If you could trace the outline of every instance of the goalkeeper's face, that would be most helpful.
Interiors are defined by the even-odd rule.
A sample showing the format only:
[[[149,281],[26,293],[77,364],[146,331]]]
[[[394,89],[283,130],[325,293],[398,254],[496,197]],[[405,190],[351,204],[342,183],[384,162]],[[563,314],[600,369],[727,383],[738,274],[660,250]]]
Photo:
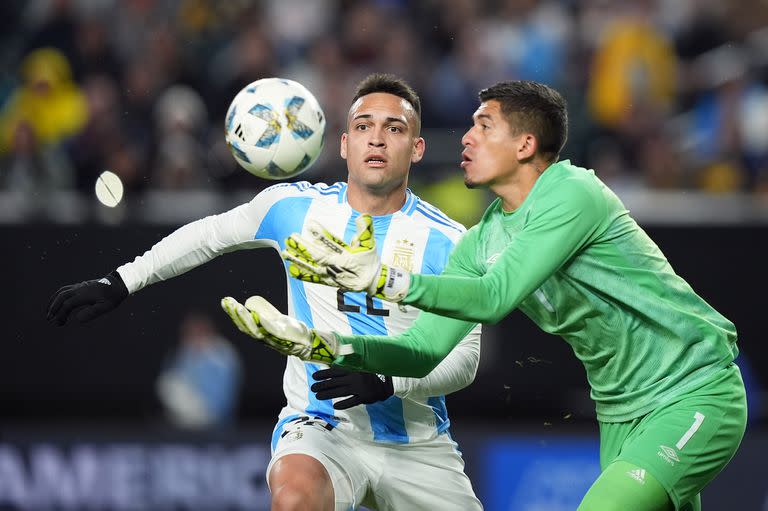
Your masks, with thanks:
[[[465,185],[470,188],[483,187],[491,187],[514,181],[517,169],[535,156],[536,142],[534,135],[514,128],[503,114],[500,103],[494,99],[482,103],[473,116],[473,125],[462,138],[463,151],[460,165],[464,172]]]
[[[395,95],[377,92],[362,96],[351,106],[348,118],[347,132],[342,134],[340,151],[341,157],[347,160],[350,186],[360,186],[374,193],[387,193],[400,187],[405,188],[410,165],[421,160],[425,146],[424,140],[419,135],[419,117],[409,102]]]

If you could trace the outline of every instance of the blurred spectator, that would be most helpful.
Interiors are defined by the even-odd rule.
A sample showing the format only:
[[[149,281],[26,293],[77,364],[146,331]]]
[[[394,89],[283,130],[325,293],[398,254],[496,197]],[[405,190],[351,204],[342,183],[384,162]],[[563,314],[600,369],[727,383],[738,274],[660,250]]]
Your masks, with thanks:
[[[489,71],[493,69],[492,62],[475,33],[476,26],[466,25],[456,35],[456,43],[455,52],[443,58],[432,72],[424,103],[425,116],[424,125],[429,126],[434,124],[453,127],[469,125],[471,117],[478,104],[477,94],[480,89],[488,86],[494,82],[494,78]]]
[[[98,175],[108,168],[109,157],[121,144],[123,137],[121,121],[121,110],[120,97],[117,84],[113,79],[106,75],[92,75],[87,78],[83,85],[83,91],[85,95],[89,114],[87,123],[81,132],[72,142],[70,150],[74,164],[78,167],[77,184],[80,190],[90,192]]]
[[[395,25],[387,22],[388,18],[385,14],[381,5],[374,2],[362,1],[364,2],[353,2],[343,14],[340,38],[341,38],[343,54],[351,66],[369,69],[375,64],[377,58],[383,49],[382,41],[388,40],[388,31]]]
[[[657,137],[664,129],[665,119],[674,109],[677,90],[677,59],[672,45],[660,28],[654,25],[649,1],[636,0],[617,6],[615,17],[604,21],[603,34],[598,38],[587,86],[588,109],[596,127],[595,138],[617,158],[616,165],[606,168],[615,170],[618,175],[610,176],[626,181],[631,180],[649,188],[659,184],[666,188],[680,186],[679,174],[672,169],[646,168],[645,164],[658,163],[659,159],[646,152],[657,148],[667,152],[666,140]],[[609,175],[601,174],[611,184],[615,184]]]
[[[734,45],[726,45],[707,52],[696,59],[691,67],[695,71],[702,89],[695,97],[692,108],[688,115],[688,137],[686,146],[689,150],[688,160],[696,173],[697,186],[705,190],[715,192],[726,192],[737,191],[755,183],[759,175],[768,165],[768,134],[766,130],[765,109],[768,105],[768,89],[752,77],[748,69],[748,58],[744,49]]]
[[[107,24],[100,14],[84,16],[77,26],[76,37],[76,53],[73,57],[73,65],[76,77],[80,80],[92,74],[106,74],[116,79],[120,73],[120,64],[114,51]]]
[[[244,23],[244,29],[236,34],[235,38],[214,55],[208,64],[210,77],[215,93],[213,111],[220,115],[222,120],[232,98],[245,86],[251,82],[261,78],[279,75],[273,47],[267,36],[269,31],[262,28],[263,22],[254,16],[253,23]]]
[[[23,52],[27,53],[32,50],[43,47],[55,47],[64,53],[68,59],[72,59],[76,53],[77,13],[73,0],[38,0],[27,2],[26,9],[23,17],[25,22],[27,33],[26,43]]]
[[[329,32],[332,22],[337,15],[336,4],[333,0],[315,0],[308,2],[301,0],[270,0],[265,3],[265,9],[269,27],[281,61],[290,62],[309,47],[312,41],[324,34]]]
[[[418,29],[425,34],[438,58],[442,58],[448,56],[456,51],[457,35],[466,27],[477,22],[480,18],[482,9],[485,3],[474,0],[424,0],[415,3],[414,10],[415,18],[420,24]]]
[[[29,199],[27,206],[30,211],[41,211],[45,206],[46,202],[44,198],[47,193],[53,190],[63,189],[71,187],[74,181],[73,170],[66,155],[57,147],[41,146],[38,142],[31,124],[23,120],[15,124],[9,153],[0,158],[0,187],[18,191],[24,193]]]
[[[573,22],[562,2],[536,0],[505,0],[500,7],[499,16],[489,17],[481,35],[488,53],[498,60],[499,70],[506,78],[533,80],[557,86],[564,72],[564,61],[573,33]]]
[[[210,177],[205,171],[204,165],[206,149],[203,144],[203,137],[207,129],[207,110],[200,95],[189,87],[176,85],[163,92],[157,102],[154,113],[158,152],[152,176],[152,182],[155,187],[165,189],[199,188],[205,185],[210,186]]]
[[[197,313],[190,313],[181,322],[179,346],[173,354],[167,367],[160,375],[157,382],[157,391],[169,418],[175,425],[186,428],[195,429],[227,426],[234,423],[241,380],[241,368],[238,355],[228,341],[221,337],[208,317]]]
[[[85,98],[82,91],[72,79],[70,64],[62,52],[53,48],[42,48],[33,51],[24,58],[21,68],[22,84],[14,93],[0,115],[0,154],[8,151],[16,134],[19,122],[30,125],[35,142],[43,146],[50,146],[60,143],[77,134],[87,120],[87,110]]]
[[[633,122],[634,116],[646,108],[665,113],[669,111],[676,95],[676,57],[671,44],[661,32],[648,21],[648,14],[641,6],[630,3],[631,7],[623,7],[628,11],[610,25],[597,48],[593,63],[591,79],[588,92],[593,116],[598,123],[608,127],[616,127]]]

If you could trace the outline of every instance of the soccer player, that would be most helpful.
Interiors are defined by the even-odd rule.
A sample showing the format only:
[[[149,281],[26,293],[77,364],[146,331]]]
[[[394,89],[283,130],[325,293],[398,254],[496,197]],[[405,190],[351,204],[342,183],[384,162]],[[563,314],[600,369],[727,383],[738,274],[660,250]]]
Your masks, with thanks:
[[[272,493],[272,510],[349,510],[363,505],[380,510],[410,509],[477,510],[482,508],[463,469],[464,463],[450,435],[444,396],[472,383],[480,357],[479,330],[473,322],[458,322],[460,329],[447,333],[463,338],[445,359],[423,378],[393,378],[305,362],[293,356],[288,359],[283,383],[287,404],[280,413],[272,438],[273,456],[266,473]],[[307,219],[319,219],[353,246],[362,241],[354,238],[356,221],[365,213],[372,215],[380,257],[424,274],[439,274],[464,228],[407,189],[410,165],[422,159],[426,143],[420,136],[420,100],[408,84],[394,76],[375,74],[359,83],[340,142],[341,157],[347,160],[348,181],[334,184],[286,183],[269,187],[248,203],[222,214],[208,217],[186,225],[159,242],[151,250],[103,278],[63,288],[52,299],[48,318],[57,323],[86,321],[117,306],[124,297],[152,284],[178,275],[227,251],[258,247],[284,248],[284,240],[294,231],[302,231]],[[356,293],[289,279],[289,314],[307,324],[351,334],[387,334],[405,331],[419,311]]]
[[[420,275],[380,262],[373,245],[351,248],[334,239],[319,225],[291,237],[287,254],[293,276],[360,291],[424,310],[407,332],[391,337],[336,334],[285,321],[269,307],[259,303],[248,312],[264,342],[279,350],[303,348],[302,356],[311,359],[322,352],[337,366],[396,375],[423,376],[461,339],[459,335],[433,335],[457,320],[494,324],[518,308],[545,331],[562,336],[585,366],[600,429],[602,471],[583,499],[579,511],[701,509],[700,492],[730,460],[739,446],[746,424],[745,390],[735,359],[737,352],[735,326],[703,300],[672,268],[660,250],[631,217],[617,196],[590,171],[558,158],[567,136],[567,104],[556,90],[532,81],[502,82],[480,92],[480,105],[473,116],[473,125],[463,137],[462,167],[468,187],[489,187],[497,196],[478,225],[472,227],[456,246],[442,275]],[[360,227],[371,237],[370,222],[362,219]]]

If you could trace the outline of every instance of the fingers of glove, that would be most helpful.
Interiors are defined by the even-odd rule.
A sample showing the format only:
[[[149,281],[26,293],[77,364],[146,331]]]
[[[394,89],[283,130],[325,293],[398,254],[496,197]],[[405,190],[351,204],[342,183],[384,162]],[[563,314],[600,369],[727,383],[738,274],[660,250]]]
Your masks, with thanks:
[[[372,217],[369,215],[361,215],[355,220],[356,226],[356,233],[350,245],[353,252],[368,250],[373,249],[375,245],[374,230]]]
[[[331,239],[323,237],[315,238],[312,236],[303,236],[294,232],[286,241],[286,250],[293,255],[295,259],[304,261],[306,264],[314,268],[317,273],[323,274],[325,266],[330,263],[338,260],[341,255],[350,253],[345,243],[343,248],[335,242],[335,238]]]
[[[282,252],[280,257],[289,262],[289,272],[293,278],[296,278],[310,282],[320,282],[325,274],[325,269],[314,262],[306,259],[301,256],[287,250]]]
[[[318,274],[322,273],[323,269],[315,260],[307,257],[301,253],[291,249],[287,249],[281,252],[281,257],[285,260],[293,263],[307,269],[308,270]]]
[[[313,329],[309,332],[310,336],[310,344],[311,348],[310,359],[327,364],[332,364],[336,357],[336,353],[338,349],[338,341],[334,334],[320,331]]]
[[[283,314],[268,301],[260,296],[250,296],[245,303],[245,307],[252,312],[257,315],[260,326],[268,332],[278,337],[294,341],[300,339],[304,339],[308,344],[310,336],[309,330],[305,324],[287,315]]]
[[[355,394],[354,388],[347,385],[338,385],[331,388],[322,389],[318,390],[314,390],[314,385],[311,390],[315,393],[318,400],[327,400],[342,397],[349,396]]]
[[[322,399],[327,399],[333,397],[338,397],[351,394],[350,388],[356,388],[355,382],[351,380],[348,375],[341,376],[314,382],[311,387],[312,392],[329,394]]]
[[[261,320],[262,321],[268,318],[274,318],[282,315],[278,309],[274,307],[271,303],[262,297],[257,295],[255,295],[248,298],[244,304],[247,309],[259,315]]]
[[[94,319],[111,310],[114,307],[108,302],[101,302],[91,305],[87,305],[73,312],[73,317],[80,323],[85,323]]]
[[[221,300],[221,307],[228,315],[238,329],[243,332],[259,340],[263,340],[264,336],[256,320],[248,309],[231,297],[226,297]]]
[[[76,292],[78,289],[73,289],[66,293],[52,318],[52,321],[59,325],[64,325],[71,315],[74,310],[83,306],[92,305],[92,298]]]
[[[312,378],[317,381],[344,376],[350,374],[352,371],[343,368],[341,367],[335,366],[330,368],[322,369],[317,371],[312,374]]]
[[[315,265],[315,260],[312,252],[307,248],[315,243],[314,242],[301,236],[299,233],[294,233],[286,239],[285,242],[286,247],[284,251],[290,254],[296,259],[303,260],[308,264]],[[319,252],[319,250],[316,246],[314,250]]]
[[[333,408],[337,410],[345,410],[361,404],[364,402],[360,396],[352,396],[348,398],[334,403]]]
[[[290,263],[288,270],[291,277],[306,282],[320,284],[333,285],[333,281],[316,273],[309,271],[304,268],[292,263]]]
[[[337,253],[341,253],[350,249],[350,246],[341,239],[335,236],[324,228],[321,224],[313,220],[307,222],[306,227],[312,238],[304,238],[305,242],[310,242],[314,239],[316,242],[330,250]]]
[[[50,320],[54,317],[59,310],[63,302],[70,296],[75,285],[69,285],[60,288],[50,299],[49,301],[47,313],[47,319]]]

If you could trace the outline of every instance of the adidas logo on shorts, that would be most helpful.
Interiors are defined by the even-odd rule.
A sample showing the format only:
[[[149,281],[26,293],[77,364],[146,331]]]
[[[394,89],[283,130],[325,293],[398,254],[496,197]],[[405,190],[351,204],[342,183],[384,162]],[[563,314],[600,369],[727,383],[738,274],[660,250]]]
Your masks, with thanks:
[[[644,469],[634,469],[636,470],[631,470],[627,472],[627,475],[639,482],[641,484],[645,484],[645,478],[646,470]]]

